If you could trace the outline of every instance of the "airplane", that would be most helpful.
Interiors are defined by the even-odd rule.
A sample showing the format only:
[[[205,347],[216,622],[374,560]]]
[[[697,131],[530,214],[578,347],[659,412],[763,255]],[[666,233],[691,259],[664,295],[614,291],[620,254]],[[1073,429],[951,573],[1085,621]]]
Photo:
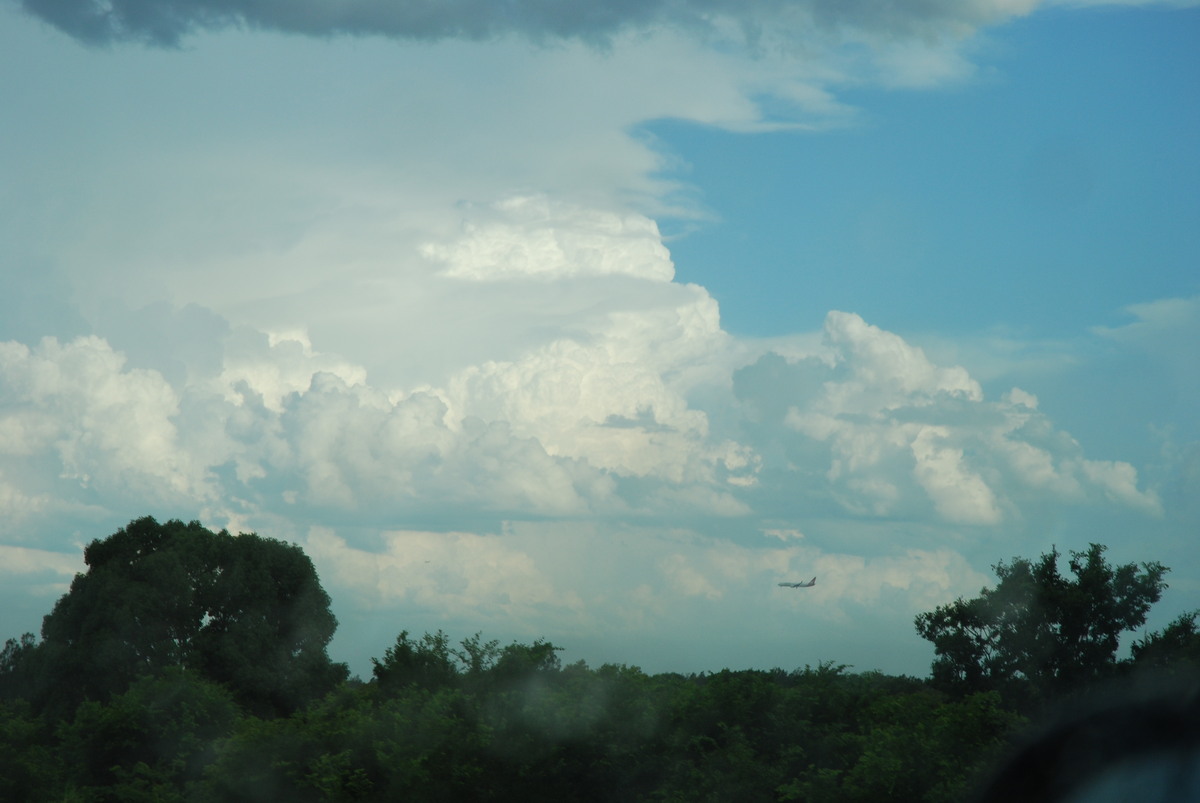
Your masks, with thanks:
[[[816,580],[816,576],[807,582],[799,582],[795,583],[783,582],[777,584],[782,587],[801,588],[805,588],[814,587]]]

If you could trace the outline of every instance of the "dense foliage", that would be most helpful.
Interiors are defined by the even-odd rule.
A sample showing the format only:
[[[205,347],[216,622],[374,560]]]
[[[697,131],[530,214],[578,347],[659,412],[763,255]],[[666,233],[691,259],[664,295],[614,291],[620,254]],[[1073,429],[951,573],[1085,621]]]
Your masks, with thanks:
[[[915,617],[916,630],[936,646],[931,678],[935,686],[959,695],[986,690],[999,690],[1009,702],[1030,711],[1074,691],[1114,676],[1122,668],[1116,659],[1121,634],[1139,628],[1166,586],[1163,578],[1168,570],[1159,563],[1110,567],[1103,556],[1106,547],[1093,543],[1086,552],[1071,552],[1068,564],[1075,579],[1064,577],[1058,569],[1059,552],[1053,549],[1035,562],[1020,557],[993,567],[1000,581],[994,589],[983,589],[979,598],[956,601]]]
[[[183,669],[144,677],[104,703],[85,701],[68,720],[48,722],[17,702],[0,711],[0,798],[73,800],[318,801],[366,800],[675,801],[827,801],[954,800],[976,767],[996,752],[1017,720],[990,692],[952,703],[917,680],[846,672],[842,667],[823,666],[790,672],[741,671],[694,676],[650,675],[626,666],[558,665],[547,643],[486,649],[483,662],[473,668],[458,664],[452,675],[344,684],[322,700],[290,717],[260,718],[240,709],[225,689]]]
[[[85,700],[103,701],[126,690],[135,679],[170,668],[185,668],[226,687],[243,707],[262,715],[288,714],[329,691],[347,676],[346,666],[330,662],[325,649],[337,625],[311,562],[299,547],[252,534],[215,533],[194,522],[171,521],[161,524],[148,517],[136,520],[106,539],[93,541],[83,552],[88,571],[75,577],[70,588],[44,620],[40,645],[27,638],[11,647],[23,660],[0,665],[0,685],[19,672],[27,696],[37,709],[65,715]]]
[[[324,593],[299,549],[257,537],[207,533],[197,525],[143,519],[88,548],[89,574],[80,576],[47,618],[40,643],[31,635],[9,640],[0,656],[0,799],[84,801],[563,801],[947,801],[961,799],[978,773],[1005,747],[1024,718],[1002,689],[943,689],[924,679],[849,672],[842,666],[652,676],[624,665],[561,664],[556,646],[544,641],[503,646],[476,635],[455,644],[442,632],[412,638],[403,631],[374,663],[371,679],[348,679],[322,656],[333,626]],[[1199,640],[1193,614],[1140,641],[1134,655],[1156,666],[1179,666],[1175,658],[1194,656]],[[262,661],[280,671],[280,688],[269,687],[256,668]]]

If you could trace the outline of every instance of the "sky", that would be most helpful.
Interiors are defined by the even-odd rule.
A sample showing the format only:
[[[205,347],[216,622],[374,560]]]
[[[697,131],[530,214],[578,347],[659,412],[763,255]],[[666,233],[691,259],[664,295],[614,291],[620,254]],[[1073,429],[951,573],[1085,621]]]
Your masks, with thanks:
[[[994,584],[994,563],[1105,543],[1111,563],[1160,561],[1172,569],[1149,630],[1200,606],[1200,360],[1200,10],[1194,2],[727,0],[443,2],[206,0],[173,3],[0,1],[0,638],[34,631],[83,565],[82,547],[145,514],[296,542],[312,559],[340,623],[329,653],[363,677],[401,631],[560,645],[562,660],[636,665],[649,672],[816,666],[823,662],[923,677],[934,654],[913,629],[914,615]],[[777,586],[817,576],[809,590]]]

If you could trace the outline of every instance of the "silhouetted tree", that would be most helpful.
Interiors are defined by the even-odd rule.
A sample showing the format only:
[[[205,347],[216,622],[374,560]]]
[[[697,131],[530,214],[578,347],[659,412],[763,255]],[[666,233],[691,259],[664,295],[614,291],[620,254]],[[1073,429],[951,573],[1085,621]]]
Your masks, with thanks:
[[[348,675],[345,665],[332,663],[325,652],[337,624],[310,560],[297,546],[251,534],[214,533],[195,522],[168,521],[162,524],[149,517],[136,520],[106,539],[93,541],[85,550],[86,574],[77,574],[70,588],[44,620],[40,645],[20,657],[41,666],[43,684],[31,696],[65,717],[84,699],[102,701],[127,689],[136,678],[170,667],[187,668],[228,687],[240,704],[258,715],[284,715],[325,693]]]
[[[1171,671],[1177,670],[1195,673],[1200,671],[1200,628],[1196,621],[1200,611],[1194,611],[1179,616],[1161,631],[1152,633],[1132,644],[1132,664],[1139,669],[1166,670]]]
[[[374,680],[381,689],[390,692],[412,685],[431,690],[453,685],[459,677],[447,635],[440,630],[435,634],[426,633],[420,641],[412,641],[406,629],[400,633],[394,645],[386,650],[383,660],[372,658]]]
[[[37,686],[37,669],[33,659],[37,646],[36,637],[31,633],[25,633],[18,639],[9,638],[0,652],[0,700],[10,700],[29,696],[29,692]]]
[[[185,670],[168,670],[156,677],[142,677],[127,690],[103,703],[88,700],[78,708],[72,721],[60,727],[61,754],[66,760],[58,773],[87,800],[177,800],[201,782],[206,767],[215,759],[217,743],[232,733],[238,710],[226,689]]]
[[[324,654],[335,623],[311,564],[298,548],[268,539],[209,532],[198,525],[142,519],[86,550],[88,567],[46,618],[41,643],[28,634],[0,651],[0,800],[359,801],[545,801],[800,800],[812,802],[960,801],[981,768],[991,762],[1024,719],[1012,707],[1075,687],[1125,667],[1114,660],[1118,636],[1141,623],[1164,585],[1161,564],[1107,566],[1101,545],[1070,556],[1071,577],[1059,575],[1055,550],[1035,562],[1019,558],[997,565],[998,586],[917,617],[918,630],[936,643],[935,684],[916,678],[848,673],[845,665],[649,676],[634,667],[560,663],[557,647],[543,640],[503,647],[476,634],[454,649],[442,631],[413,640],[406,630],[374,665],[373,682],[345,681],[346,671]],[[1200,646],[1197,611],[1134,643],[1132,666],[1184,667]]]
[[[35,716],[26,700],[0,701],[0,801],[25,801],[63,799],[57,792],[62,774],[63,761],[56,751],[53,726],[46,719]]]
[[[984,588],[978,598],[956,601],[915,617],[916,631],[936,646],[931,678],[938,687],[960,694],[995,689],[1005,695],[1006,701],[1024,707],[1082,687],[1115,672],[1119,636],[1142,625],[1151,606],[1160,598],[1167,568],[1158,563],[1130,564],[1110,568],[1103,556],[1105,546],[1093,543],[1086,552],[1070,552],[1069,567],[1075,579],[1064,577],[1058,570],[1059,553],[1053,549],[1035,562],[1020,557],[993,567],[1000,581],[994,589]]]

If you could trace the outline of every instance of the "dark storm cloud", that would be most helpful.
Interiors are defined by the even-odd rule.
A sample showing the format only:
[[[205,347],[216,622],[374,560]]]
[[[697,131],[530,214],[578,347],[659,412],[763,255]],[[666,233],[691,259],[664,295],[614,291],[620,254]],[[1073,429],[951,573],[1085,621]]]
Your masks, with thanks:
[[[317,36],[340,34],[371,35],[417,39],[484,39],[513,31],[537,38],[575,38],[601,40],[627,25],[641,25],[666,14],[665,3],[640,0],[390,0],[23,0],[24,9],[78,39],[93,44],[125,40],[138,40],[171,47],[189,33],[232,26],[244,26]]]
[[[485,39],[506,34],[520,34],[535,40],[566,38],[601,44],[622,30],[660,25],[706,29],[718,18],[735,21],[748,34],[778,25],[812,24],[906,33],[948,23],[978,24],[1026,10],[1032,0],[895,0],[883,3],[847,0],[22,0],[23,9],[82,41],[93,44],[132,40],[172,47],[190,33],[239,25],[316,36],[340,34],[371,35],[415,39]]]

